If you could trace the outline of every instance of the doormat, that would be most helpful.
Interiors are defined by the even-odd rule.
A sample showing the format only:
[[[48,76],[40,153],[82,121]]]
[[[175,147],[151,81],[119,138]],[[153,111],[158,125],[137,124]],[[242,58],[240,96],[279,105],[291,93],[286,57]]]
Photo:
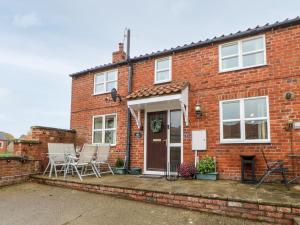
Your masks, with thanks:
[[[145,178],[156,179],[160,179],[164,177],[163,175],[140,175],[139,178]]]

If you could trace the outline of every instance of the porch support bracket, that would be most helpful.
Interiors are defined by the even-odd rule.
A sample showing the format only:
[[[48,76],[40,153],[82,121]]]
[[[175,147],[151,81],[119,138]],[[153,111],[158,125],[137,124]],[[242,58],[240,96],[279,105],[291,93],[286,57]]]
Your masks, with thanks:
[[[189,123],[188,116],[188,98],[189,88],[188,86],[183,90],[182,90],[180,102],[182,113],[183,111],[184,119],[185,123],[188,128]]]
[[[140,129],[141,127],[141,117],[140,113],[141,115],[141,110],[138,110],[137,113],[137,115],[133,108],[129,106],[129,109],[136,122],[138,128]]]

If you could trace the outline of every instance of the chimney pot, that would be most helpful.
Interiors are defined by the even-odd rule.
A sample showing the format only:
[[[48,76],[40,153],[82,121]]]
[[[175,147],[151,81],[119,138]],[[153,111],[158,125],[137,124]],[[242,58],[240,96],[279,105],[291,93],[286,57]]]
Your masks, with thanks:
[[[123,52],[124,50],[124,43],[119,43],[119,52]]]

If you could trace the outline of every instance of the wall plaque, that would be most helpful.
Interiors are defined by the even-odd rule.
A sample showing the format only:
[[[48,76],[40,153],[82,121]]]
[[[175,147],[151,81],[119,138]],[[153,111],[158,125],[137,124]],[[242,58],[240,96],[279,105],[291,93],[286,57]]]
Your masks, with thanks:
[[[136,132],[135,133],[135,137],[139,139],[142,137],[142,132],[140,131]]]

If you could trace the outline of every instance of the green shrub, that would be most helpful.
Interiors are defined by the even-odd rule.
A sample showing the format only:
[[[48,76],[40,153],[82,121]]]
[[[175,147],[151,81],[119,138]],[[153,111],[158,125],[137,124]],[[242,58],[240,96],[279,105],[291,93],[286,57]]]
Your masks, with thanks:
[[[213,158],[209,156],[204,156],[203,159],[200,160],[197,166],[197,170],[202,174],[210,173],[211,172],[215,172],[215,163]]]
[[[117,168],[121,168],[124,167],[124,160],[120,158],[117,158],[115,164],[115,165]]]

